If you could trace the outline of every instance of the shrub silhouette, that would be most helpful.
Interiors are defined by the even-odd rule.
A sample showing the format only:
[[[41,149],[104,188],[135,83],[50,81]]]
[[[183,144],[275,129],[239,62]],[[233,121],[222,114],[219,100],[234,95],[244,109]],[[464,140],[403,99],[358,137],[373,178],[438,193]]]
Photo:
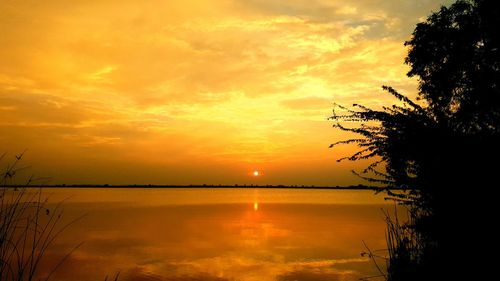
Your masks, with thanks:
[[[373,163],[357,174],[370,181],[381,183],[392,197],[409,207],[411,222],[402,227],[413,228],[412,240],[419,241],[418,253],[412,253],[412,264],[401,265],[394,255],[390,257],[387,280],[448,280],[459,276],[477,279],[480,274],[493,270],[476,270],[484,260],[470,259],[480,257],[488,251],[492,237],[483,230],[487,225],[479,223],[480,219],[493,219],[491,209],[494,203],[484,192],[499,184],[496,175],[498,165],[493,162],[500,160],[500,34],[497,29],[500,25],[500,10],[494,0],[459,1],[432,14],[423,22],[418,24],[410,40],[404,43],[410,48],[405,61],[412,68],[407,75],[419,77],[419,102],[412,101],[387,85],[382,88],[399,100],[399,104],[376,110],[355,104],[349,109],[336,104],[332,118],[336,122],[334,127],[358,134],[360,138],[349,139],[332,144],[356,143],[361,149],[354,154],[338,160],[374,159]],[[399,188],[405,192],[393,192],[390,188]],[[402,257],[401,249],[392,249]],[[457,274],[457,268],[463,269]]]

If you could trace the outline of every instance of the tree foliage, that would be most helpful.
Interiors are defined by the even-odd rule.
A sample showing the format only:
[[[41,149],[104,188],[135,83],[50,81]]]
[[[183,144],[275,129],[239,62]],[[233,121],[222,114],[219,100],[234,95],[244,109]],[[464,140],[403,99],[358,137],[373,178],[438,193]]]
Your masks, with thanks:
[[[354,154],[339,160],[356,160],[372,158],[378,159],[359,174],[363,176],[372,173],[368,180],[380,182],[391,188],[397,187],[410,190],[410,194],[421,198],[414,202],[432,208],[437,205],[431,201],[450,193],[445,185],[470,185],[482,180],[484,184],[490,184],[492,170],[489,160],[499,155],[497,142],[500,138],[500,48],[499,32],[495,30],[500,24],[499,10],[492,1],[458,1],[449,7],[443,7],[417,26],[410,40],[404,43],[410,48],[405,61],[411,68],[407,76],[417,76],[419,80],[418,98],[422,100],[422,106],[387,86],[383,86],[384,90],[399,100],[401,104],[375,110],[355,103],[351,109],[336,105],[332,118],[336,123],[334,127],[358,134],[362,137],[335,143],[331,146],[343,143],[356,143],[361,149]],[[382,162],[386,171],[375,170]],[[356,124],[348,128],[346,122]]]
[[[442,7],[440,11],[431,15],[425,22],[418,24],[411,39],[404,44],[411,47],[405,62],[411,66],[409,77],[417,76],[419,80],[419,96],[429,103],[429,110],[439,122],[446,122],[456,130],[468,133],[497,132],[500,118],[500,90],[499,86],[500,70],[500,34],[497,29],[500,25],[500,14],[495,1],[459,1],[449,7]]]
[[[331,119],[336,122],[334,127],[357,134],[361,137],[337,142],[330,146],[354,142],[360,149],[355,154],[338,160],[350,160],[373,159],[373,163],[361,171],[356,173],[367,180],[383,184],[390,195],[410,206],[412,222],[404,227],[412,227],[413,239],[419,240],[419,251],[416,255],[413,273],[419,272],[419,276],[388,276],[389,280],[454,280],[446,277],[445,273],[457,276],[456,267],[466,268],[476,264],[467,258],[485,254],[487,234],[478,232],[484,227],[480,222],[481,218],[491,218],[491,209],[494,203],[489,193],[498,184],[497,169],[500,156],[500,34],[500,5],[491,0],[460,0],[448,7],[443,7],[417,26],[410,40],[404,43],[410,49],[405,61],[411,68],[407,76],[417,77],[419,82],[418,102],[413,101],[390,87],[384,86],[384,90],[399,100],[398,105],[386,106],[378,111],[355,103],[350,109],[336,104]],[[389,272],[408,272],[403,268],[393,268]],[[470,270],[465,272],[470,277],[479,272]],[[395,188],[404,189],[404,193],[391,192]],[[433,277],[431,273],[437,270],[442,273]],[[444,266],[455,262],[455,267]],[[464,219],[473,216],[472,220]]]

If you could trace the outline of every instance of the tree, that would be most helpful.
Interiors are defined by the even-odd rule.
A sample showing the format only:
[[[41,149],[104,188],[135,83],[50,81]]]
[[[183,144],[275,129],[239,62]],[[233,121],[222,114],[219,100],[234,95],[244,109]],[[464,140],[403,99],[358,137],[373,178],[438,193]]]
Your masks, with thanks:
[[[411,47],[405,62],[411,66],[409,76],[419,76],[419,96],[429,103],[429,110],[439,122],[449,122],[454,129],[466,133],[498,133],[500,117],[500,34],[497,29],[500,24],[500,14],[495,1],[475,0],[477,1],[458,1],[448,8],[442,7],[440,11],[431,15],[425,22],[418,24],[411,39],[404,44]]]
[[[355,104],[352,109],[336,106],[332,119],[336,121],[335,127],[358,134],[362,137],[338,142],[333,144],[355,143],[361,148],[358,152],[341,160],[375,159],[373,163],[358,174],[368,180],[384,184],[389,195],[409,206],[412,216],[412,223],[405,226],[414,230],[412,239],[418,240],[420,244],[411,261],[415,270],[389,268],[389,272],[399,272],[397,276],[389,276],[389,280],[422,280],[453,279],[455,269],[443,266],[452,261],[456,266],[466,268],[476,264],[466,258],[485,254],[489,235],[480,231],[488,225],[481,224],[479,219],[492,219],[492,197],[487,194],[493,186],[498,185],[496,160],[500,159],[500,32],[496,31],[500,24],[500,10],[494,1],[484,0],[460,0],[448,7],[443,7],[417,26],[410,40],[404,43],[410,48],[405,62],[412,67],[408,75],[419,77],[419,104],[409,99],[392,88],[384,86],[385,90],[401,101],[402,105],[395,105],[376,110]],[[393,193],[390,188],[404,189],[404,193]],[[352,122],[359,125],[348,127],[345,122]],[[475,220],[464,220],[472,215]],[[472,276],[476,271],[465,271]],[[338,110],[343,110],[344,114],[338,114]]]

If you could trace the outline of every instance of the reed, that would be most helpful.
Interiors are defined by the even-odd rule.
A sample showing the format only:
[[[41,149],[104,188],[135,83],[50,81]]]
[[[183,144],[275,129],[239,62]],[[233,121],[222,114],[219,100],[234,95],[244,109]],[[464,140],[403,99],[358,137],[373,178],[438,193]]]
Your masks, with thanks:
[[[62,201],[51,208],[48,204],[47,199],[43,197],[41,188],[30,188],[34,181],[33,177],[29,178],[22,187],[8,187],[14,180],[16,175],[25,168],[20,166],[24,153],[15,156],[15,160],[8,165],[1,175],[0,198],[0,281],[18,281],[49,280],[53,274],[76,249],[81,246],[81,243],[77,245],[69,252],[49,271],[43,276],[39,276],[41,262],[47,251],[61,233],[78,219],[66,223],[62,223]],[[5,158],[6,154],[0,155],[0,161]]]
[[[422,238],[419,232],[415,230],[415,220],[417,219],[414,214],[409,213],[407,221],[401,221],[396,210],[392,217],[388,212],[385,213],[385,217],[387,228],[386,233],[386,237],[388,249],[387,277],[387,281],[404,280],[410,281],[415,280],[420,280],[422,272],[421,269],[423,253],[425,249],[425,242]]]
[[[406,216],[399,215],[397,205],[392,212],[386,210],[382,210],[385,218],[386,226],[386,241],[387,249],[372,250],[363,242],[365,249],[360,255],[370,258],[378,274],[361,278],[362,281],[373,280],[399,281],[401,280],[410,281],[425,280],[423,278],[429,269],[427,265],[428,250],[433,248],[417,229],[416,226],[424,214],[415,212],[415,209],[407,209]]]

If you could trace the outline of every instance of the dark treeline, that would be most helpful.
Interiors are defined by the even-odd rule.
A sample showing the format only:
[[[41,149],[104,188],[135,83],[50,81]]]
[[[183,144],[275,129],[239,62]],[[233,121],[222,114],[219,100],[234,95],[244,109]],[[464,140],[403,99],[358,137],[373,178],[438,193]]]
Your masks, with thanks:
[[[493,273],[494,268],[487,254],[495,254],[494,215],[495,200],[494,187],[499,186],[497,177],[500,155],[500,31],[500,11],[496,1],[483,0],[457,1],[457,2],[432,14],[423,22],[417,25],[410,40],[404,43],[410,48],[405,63],[412,67],[407,76],[418,78],[419,84],[418,101],[413,101],[389,86],[383,86],[384,90],[399,100],[399,104],[376,110],[355,103],[350,109],[336,104],[332,118],[336,123],[334,127],[357,134],[361,137],[342,141],[332,144],[356,143],[360,149],[356,154],[341,159],[353,160],[374,159],[373,163],[363,170],[355,173],[369,181],[378,183],[388,188],[403,188],[405,193],[386,192],[393,198],[409,207],[410,221],[403,225],[395,225],[393,221],[388,221],[389,266],[385,277],[389,280],[456,280],[480,280]]]
[[[350,190],[379,190],[371,186],[359,184],[358,185],[340,186],[327,186],[305,185],[275,185],[267,184],[269,185],[249,184],[235,184],[231,185],[225,184],[200,184],[178,185],[168,185],[146,184],[38,184],[31,186],[37,188],[261,188],[296,189],[327,189]],[[26,185],[7,184],[1,186],[6,187],[17,188],[26,187]],[[393,188],[390,190],[398,190],[398,188]]]

